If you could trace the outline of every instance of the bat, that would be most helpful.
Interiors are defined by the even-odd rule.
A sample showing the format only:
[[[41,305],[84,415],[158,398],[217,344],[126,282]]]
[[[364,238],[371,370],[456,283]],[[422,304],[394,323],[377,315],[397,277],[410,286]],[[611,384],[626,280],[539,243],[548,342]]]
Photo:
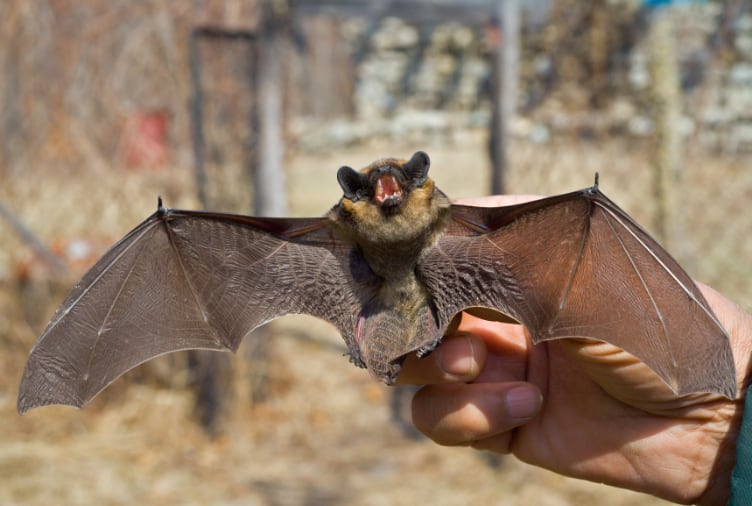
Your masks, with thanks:
[[[119,241],[88,271],[67,296],[30,352],[20,385],[17,407],[20,413],[41,405],[60,404],[82,407],[120,375],[155,356],[184,349],[236,350],[244,336],[261,324],[290,313],[309,314],[332,323],[344,337],[351,361],[388,384],[393,383],[407,354],[426,355],[436,347],[462,310],[525,324],[535,343],[566,337],[606,341],[638,357],[679,395],[707,391],[733,398],[736,388],[734,364],[727,334],[692,279],[648,233],[599,190],[597,176],[593,187],[522,204],[492,208],[453,205],[428,176],[430,158],[418,151],[409,160],[381,159],[358,171],[344,165],[336,174],[344,196],[325,216],[316,218],[268,218],[166,208],[159,199],[158,210]]]

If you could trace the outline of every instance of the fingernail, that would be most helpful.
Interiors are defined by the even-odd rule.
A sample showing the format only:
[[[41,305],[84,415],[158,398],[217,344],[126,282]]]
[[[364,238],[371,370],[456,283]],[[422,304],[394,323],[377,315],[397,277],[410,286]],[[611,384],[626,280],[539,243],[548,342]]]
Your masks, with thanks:
[[[467,379],[475,377],[478,372],[478,365],[475,356],[475,351],[472,339],[465,337],[458,337],[447,341],[439,349],[440,354],[437,358],[438,365],[442,371],[449,375],[462,379]]]
[[[508,416],[519,421],[527,421],[535,416],[539,410],[542,403],[542,397],[538,389],[532,386],[517,386],[507,392],[505,398],[506,407]]]

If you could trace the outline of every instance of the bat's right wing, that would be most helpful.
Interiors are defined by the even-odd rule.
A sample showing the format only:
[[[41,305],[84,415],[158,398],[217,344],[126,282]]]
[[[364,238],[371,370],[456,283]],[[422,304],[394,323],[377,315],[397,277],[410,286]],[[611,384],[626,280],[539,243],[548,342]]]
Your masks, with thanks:
[[[732,398],[736,391],[734,364],[728,337],[694,282],[669,254],[623,211],[598,190],[597,187],[518,205],[495,208],[453,207],[453,220],[447,232],[421,262],[420,274],[433,298],[440,327],[444,328],[458,311],[471,307],[486,308],[509,316],[526,326],[536,342],[564,338],[585,338],[608,342],[634,355],[654,370],[676,393],[715,392]]]
[[[257,326],[288,313],[310,314],[333,323],[347,340],[353,360],[360,361],[353,334],[361,307],[372,298],[379,282],[355,249],[333,237],[323,218],[258,218],[227,214],[160,209],[121,240],[94,265],[68,295],[33,348],[23,374],[17,406],[22,413],[34,407],[50,404],[63,404],[81,407],[126,371],[158,355],[184,349],[236,350],[244,336]]]

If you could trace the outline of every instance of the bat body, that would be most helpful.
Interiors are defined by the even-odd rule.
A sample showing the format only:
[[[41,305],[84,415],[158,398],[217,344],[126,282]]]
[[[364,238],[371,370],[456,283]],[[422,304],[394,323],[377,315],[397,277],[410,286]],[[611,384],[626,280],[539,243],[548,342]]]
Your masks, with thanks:
[[[124,372],[156,356],[183,349],[236,350],[244,336],[263,323],[290,313],[309,314],[333,323],[345,339],[351,360],[388,384],[394,381],[406,356],[414,352],[421,356],[434,350],[458,313],[469,308],[524,323],[536,343],[561,337],[603,340],[630,352],[652,368],[676,393],[713,392],[732,397],[736,390],[734,364],[727,335],[691,278],[638,224],[595,187],[517,205],[492,208],[453,205],[428,177],[429,158],[419,151],[410,160],[380,159],[359,172],[344,166],[336,173],[344,197],[323,218],[263,218],[207,212],[174,210],[162,207],[117,243],[84,276],[65,299],[32,350],[21,383],[18,401],[19,412],[46,404],[65,404],[81,407]]]

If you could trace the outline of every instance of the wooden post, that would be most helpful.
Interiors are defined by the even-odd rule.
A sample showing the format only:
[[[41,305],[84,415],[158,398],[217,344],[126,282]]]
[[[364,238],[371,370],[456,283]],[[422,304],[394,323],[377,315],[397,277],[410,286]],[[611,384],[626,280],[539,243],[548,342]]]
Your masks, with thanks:
[[[274,2],[265,2],[261,42],[260,91],[260,145],[261,155],[254,186],[255,196],[255,213],[262,216],[284,216],[286,212],[285,183],[283,163],[283,140],[282,119],[283,109],[282,50],[283,38],[280,28],[280,14],[274,11]]]
[[[202,39],[228,41],[241,40],[246,41],[250,50],[252,60],[249,65],[250,72],[248,85],[255,104],[259,103],[257,80],[259,70],[258,66],[256,34],[247,30],[232,30],[206,26],[195,28],[191,33],[189,40],[189,61],[192,93],[191,100],[191,136],[194,155],[194,175],[199,201],[204,210],[218,205],[217,199],[222,199],[225,195],[213,195],[214,202],[210,202],[208,188],[210,184],[206,169],[205,142],[203,104],[204,100],[201,76],[203,64],[199,44]],[[253,174],[258,164],[256,150],[252,148],[255,141],[249,140],[248,153],[248,173]],[[256,104],[249,119],[250,125],[250,131],[254,134],[258,132],[258,107]],[[252,209],[235,209],[234,212],[248,212]]]
[[[194,154],[194,176],[196,184],[196,188],[200,204],[203,209],[208,208],[207,185],[207,179],[205,167],[205,162],[203,120],[203,100],[200,75],[201,69],[201,57],[198,42],[201,32],[200,30],[193,30],[189,39],[189,58],[192,94],[191,100],[191,135]]]
[[[680,198],[681,192],[682,139],[679,127],[681,113],[681,95],[672,21],[665,8],[656,12],[651,25],[650,51],[651,89],[654,104],[653,113],[655,132],[653,155],[654,178],[653,182],[656,205],[654,225],[657,234],[666,247],[680,259],[686,255],[681,237],[682,226]]]
[[[508,144],[511,121],[516,110],[518,73],[519,47],[519,5],[517,0],[503,0],[498,3],[497,10],[497,17],[501,24],[501,37],[497,44],[496,59],[494,63],[494,90],[492,118],[490,135],[492,139],[490,143],[492,164],[491,189],[491,194],[500,194],[504,192],[505,186],[505,174],[508,169]]]

